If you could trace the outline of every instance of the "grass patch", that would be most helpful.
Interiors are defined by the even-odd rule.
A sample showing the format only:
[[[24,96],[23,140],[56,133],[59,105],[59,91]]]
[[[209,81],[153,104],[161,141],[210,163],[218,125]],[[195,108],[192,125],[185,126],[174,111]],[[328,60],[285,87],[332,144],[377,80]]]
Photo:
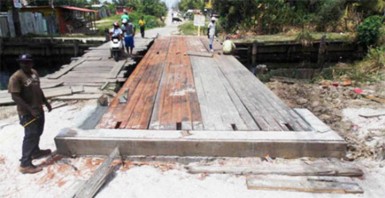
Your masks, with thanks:
[[[188,21],[178,26],[179,30],[180,31],[182,35],[194,35],[194,36],[198,35],[198,27],[194,26],[193,21]],[[207,33],[207,27],[201,27],[200,31],[201,31],[200,35],[206,35]]]
[[[250,43],[254,42],[265,43],[289,43],[296,42],[297,38],[303,33],[299,32],[298,33],[290,34],[291,35],[286,34],[264,35],[258,35],[242,39],[239,39],[233,41],[236,43],[246,43],[244,42]],[[338,41],[353,42],[355,38],[355,34],[353,33],[337,33],[315,32],[309,32],[307,33],[312,39],[313,37],[313,41],[316,41],[321,39],[323,35],[326,35],[326,40],[329,41]]]
[[[362,60],[349,65],[340,63],[336,64],[336,66],[328,68],[325,68],[317,78],[316,81],[321,79],[336,80],[344,79],[348,78],[358,83],[377,82],[383,80],[384,80],[385,62],[385,46],[381,46],[383,47],[370,48],[365,58]]]

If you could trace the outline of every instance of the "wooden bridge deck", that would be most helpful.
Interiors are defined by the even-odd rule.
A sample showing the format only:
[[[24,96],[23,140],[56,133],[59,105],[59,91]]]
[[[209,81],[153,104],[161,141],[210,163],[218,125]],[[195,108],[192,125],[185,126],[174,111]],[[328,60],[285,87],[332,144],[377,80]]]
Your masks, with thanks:
[[[189,37],[175,36],[173,37],[161,37],[157,39],[112,102],[108,111],[103,117],[97,127],[102,128],[173,130],[205,130],[228,131],[311,131],[309,124],[294,111],[288,107],[251,73],[232,56],[214,54],[211,58],[206,49],[207,39],[196,37]]]
[[[345,155],[346,143],[342,138],[306,109],[290,109],[261,82],[232,56],[227,56],[216,53],[214,55],[207,52],[207,38],[176,36],[172,37],[161,37],[157,39],[120,90],[99,122],[96,129],[85,130],[77,129],[63,129],[55,138],[58,153],[66,155],[107,155],[118,146],[121,155],[156,156],[160,155],[177,156],[218,156],[245,157],[266,156],[290,158],[305,157],[341,157]]]

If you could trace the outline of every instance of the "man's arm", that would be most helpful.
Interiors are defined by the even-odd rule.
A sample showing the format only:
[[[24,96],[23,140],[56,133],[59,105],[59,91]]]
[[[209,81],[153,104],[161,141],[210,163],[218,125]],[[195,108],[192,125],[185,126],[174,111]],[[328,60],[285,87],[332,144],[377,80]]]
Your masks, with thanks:
[[[52,107],[45,96],[43,91],[41,91],[42,95],[43,101],[48,110],[49,113],[52,109]]]

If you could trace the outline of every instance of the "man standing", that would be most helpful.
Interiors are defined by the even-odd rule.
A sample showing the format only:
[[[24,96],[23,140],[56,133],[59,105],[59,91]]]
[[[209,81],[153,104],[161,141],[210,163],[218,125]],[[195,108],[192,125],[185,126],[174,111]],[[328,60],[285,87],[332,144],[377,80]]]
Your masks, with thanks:
[[[134,46],[135,27],[130,21],[123,20],[122,30],[123,30],[125,45],[126,51],[127,49],[127,53],[130,57],[132,55]]]
[[[214,16],[213,18],[212,16],[211,21],[208,26],[207,34],[209,39],[209,44],[210,52],[214,52],[213,47],[214,38],[216,29],[215,26],[215,22],[216,20]]]
[[[138,23],[140,28],[141,36],[143,39],[145,35],[145,21],[143,16],[142,15]]]
[[[27,54],[21,54],[17,60],[21,68],[12,75],[9,81],[8,90],[17,106],[18,116],[19,114],[20,123],[24,128],[24,137],[22,147],[22,154],[21,163],[19,169],[21,173],[35,173],[41,171],[42,167],[37,167],[32,164],[32,159],[37,159],[51,154],[51,150],[41,150],[39,147],[40,136],[43,134],[45,118],[44,116],[43,103],[47,108],[49,112],[53,109],[47,100],[41,88],[38,74],[36,70],[32,69],[33,63],[31,55]]]

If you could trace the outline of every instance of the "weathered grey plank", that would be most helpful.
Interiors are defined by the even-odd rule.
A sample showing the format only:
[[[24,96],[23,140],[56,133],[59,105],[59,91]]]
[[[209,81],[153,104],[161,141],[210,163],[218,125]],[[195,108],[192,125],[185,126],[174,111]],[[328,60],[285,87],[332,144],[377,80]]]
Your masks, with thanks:
[[[118,74],[126,64],[126,61],[120,61],[116,63],[115,64],[110,72],[108,76],[108,78],[116,78]]]
[[[331,131],[332,129],[324,123],[311,112],[307,109],[303,109],[295,108],[294,111],[298,113],[312,128],[315,131],[324,133],[323,132]]]
[[[348,167],[328,165],[324,164],[323,166],[315,166],[305,165],[307,166],[299,165],[298,166],[292,165],[288,166],[284,165],[273,165],[273,164],[267,167],[261,166],[251,166],[247,167],[237,166],[190,166],[186,167],[190,173],[194,173],[195,174],[199,173],[220,174],[225,174],[248,175],[250,174],[255,175],[276,175],[299,176],[330,176],[353,177],[359,177],[363,176],[363,172],[361,169],[352,166]]]
[[[99,94],[75,94],[67,96],[61,96],[55,97],[55,99],[64,100],[84,100],[93,99],[97,99],[103,94],[101,93]]]
[[[316,193],[338,193],[342,194],[351,193],[355,194],[364,192],[362,188],[356,183],[350,182],[325,181],[321,181],[307,180],[306,178],[298,180],[280,179],[271,179],[261,178],[259,179],[251,178],[246,181],[248,189],[259,190],[275,190],[294,191]]]
[[[59,78],[70,71],[77,66],[83,63],[85,61],[83,60],[79,60],[77,61],[72,63],[66,67],[65,67],[57,72],[53,74],[51,74],[46,78],[51,79],[57,79]]]
[[[83,185],[75,194],[74,197],[79,198],[90,198],[95,196],[99,189],[105,182],[108,176],[112,173],[115,168],[115,166],[111,164],[115,159],[120,157],[119,147],[116,147],[109,155],[108,157],[100,166],[95,172]]]
[[[190,56],[194,56],[207,57],[213,57],[213,54],[211,53],[204,52],[200,52],[188,51],[186,54]]]

